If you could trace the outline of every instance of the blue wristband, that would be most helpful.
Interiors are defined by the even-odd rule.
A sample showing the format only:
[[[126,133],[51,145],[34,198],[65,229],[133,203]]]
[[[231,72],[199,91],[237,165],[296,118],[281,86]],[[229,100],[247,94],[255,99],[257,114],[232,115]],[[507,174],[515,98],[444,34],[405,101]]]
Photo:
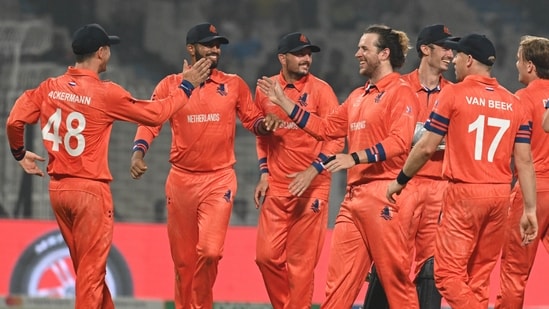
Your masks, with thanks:
[[[188,98],[189,97],[190,97],[193,90],[194,90],[194,85],[193,87],[192,83],[187,80],[183,80],[180,85],[179,87],[184,91]]]
[[[312,163],[312,165],[316,170],[319,174],[324,170],[324,166],[320,163],[315,161],[315,162]]]

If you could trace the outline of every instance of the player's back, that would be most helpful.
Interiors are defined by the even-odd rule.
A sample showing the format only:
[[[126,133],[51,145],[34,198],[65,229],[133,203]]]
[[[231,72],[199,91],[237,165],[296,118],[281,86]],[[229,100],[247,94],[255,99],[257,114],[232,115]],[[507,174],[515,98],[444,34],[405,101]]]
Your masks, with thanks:
[[[97,76],[89,73],[77,72],[73,69],[72,74],[66,74],[55,78],[51,78],[42,83],[38,89],[41,95],[40,110],[40,119],[43,142],[49,156],[48,174],[57,177],[75,177],[108,181],[112,180],[108,165],[108,146],[113,120],[104,111],[107,103],[106,99],[115,88],[112,83],[99,80]]]
[[[439,114],[441,122],[447,121],[446,152],[444,162],[444,176],[454,182],[477,183],[510,183],[511,177],[510,162],[515,142],[522,138],[529,138],[528,127],[523,127],[524,132],[519,130],[524,118],[516,97],[502,86],[493,78],[477,76],[469,76],[460,83],[448,86],[442,91],[439,101],[434,113]]]

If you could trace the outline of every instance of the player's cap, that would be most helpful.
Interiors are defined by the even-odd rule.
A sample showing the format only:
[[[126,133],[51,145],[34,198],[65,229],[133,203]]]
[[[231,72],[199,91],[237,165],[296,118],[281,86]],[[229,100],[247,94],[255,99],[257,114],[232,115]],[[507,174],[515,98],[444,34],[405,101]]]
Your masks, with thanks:
[[[454,39],[449,30],[445,25],[441,24],[436,24],[427,26],[422,29],[419,34],[416,43],[416,49],[419,55],[421,45],[436,44],[434,45],[444,46],[445,41]]]
[[[278,51],[277,49],[278,54],[282,54],[296,52],[304,48],[309,47],[311,50],[311,52],[319,52],[320,48],[316,45],[312,45],[309,39],[303,34],[299,32],[294,32],[284,35],[280,40],[278,46]]]
[[[83,55],[91,53],[96,51],[102,46],[108,46],[120,43],[120,38],[117,36],[109,36],[106,32],[100,25],[96,24],[87,24],[77,30],[74,34],[72,44],[73,53],[77,55]]]
[[[495,63],[496,59],[496,52],[495,48],[493,44],[485,35],[475,34],[471,34],[455,40],[449,40],[445,42],[445,46],[454,50],[470,55],[475,59],[480,62],[486,65],[491,66]]]
[[[207,43],[212,41],[217,40],[222,44],[228,44],[229,40],[225,37],[219,35],[216,28],[213,24],[209,23],[203,23],[195,26],[190,29],[187,33],[186,40],[186,44]]]

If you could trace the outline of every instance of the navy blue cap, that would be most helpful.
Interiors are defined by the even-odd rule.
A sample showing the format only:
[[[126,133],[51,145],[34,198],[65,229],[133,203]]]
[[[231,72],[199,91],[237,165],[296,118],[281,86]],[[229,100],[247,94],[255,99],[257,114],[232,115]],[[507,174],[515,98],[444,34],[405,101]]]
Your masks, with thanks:
[[[186,40],[186,44],[204,43],[208,43],[212,41],[217,40],[222,44],[228,44],[229,40],[225,37],[218,34],[216,27],[210,23],[204,23],[196,25],[187,32]]]
[[[312,45],[309,39],[303,34],[299,32],[294,32],[285,35],[280,39],[277,52],[281,54],[296,52],[304,48],[309,47],[311,50],[311,52],[319,52],[320,48],[316,45]]]
[[[420,52],[420,46],[423,45],[433,44],[443,46],[446,41],[456,39],[451,34],[449,30],[445,25],[441,24],[436,24],[427,26],[421,30],[418,36],[416,43],[416,49],[419,54]]]
[[[496,52],[495,48],[493,44],[485,35],[477,34],[473,33],[463,37],[456,40],[450,40],[444,43],[447,47],[466,54],[471,55],[475,59],[480,62],[486,65],[491,66],[495,63],[496,59]]]
[[[117,36],[109,36],[103,28],[98,24],[88,24],[78,29],[74,34],[72,45],[73,53],[77,55],[83,55],[91,53],[96,51],[102,46],[108,46],[120,43],[120,38]]]

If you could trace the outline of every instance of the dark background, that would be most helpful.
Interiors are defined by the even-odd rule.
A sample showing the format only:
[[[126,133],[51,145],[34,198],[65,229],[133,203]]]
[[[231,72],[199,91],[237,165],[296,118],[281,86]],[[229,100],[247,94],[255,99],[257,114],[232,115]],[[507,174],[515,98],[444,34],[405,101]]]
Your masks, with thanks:
[[[220,69],[243,76],[254,93],[256,79],[262,75],[277,74],[280,68],[275,53],[278,38],[287,32],[301,31],[323,50],[315,55],[312,72],[330,83],[342,102],[351,90],[366,81],[359,76],[357,62],[354,55],[361,32],[370,24],[381,23],[406,32],[413,47],[419,30],[430,23],[445,23],[456,37],[475,31],[487,35],[496,45],[497,59],[493,72],[502,85],[513,91],[520,89],[515,66],[517,47],[521,36],[526,34],[547,36],[549,21],[545,16],[549,6],[548,1],[488,0],[421,0],[417,1],[385,0],[360,1],[356,0],[236,0],[226,1],[202,0],[198,1],[180,0],[92,0],[88,1],[60,0],[2,0],[0,7],[0,154],[0,217],[52,219],[48,198],[48,178],[26,176],[12,157],[5,136],[5,120],[14,101],[25,89],[36,87],[44,78],[61,74],[75,62],[70,47],[72,33],[83,24],[95,22],[100,24],[111,34],[120,35],[122,43],[113,47],[111,63],[102,77],[119,83],[139,98],[148,98],[157,82],[165,75],[180,71],[183,59],[187,57],[184,41],[187,30],[195,24],[208,21],[214,23],[221,34],[229,38],[231,44],[222,46]],[[170,133],[167,125],[147,155],[149,171],[143,179],[135,181],[130,178],[128,170],[135,125],[118,122],[113,130],[109,158],[111,170],[115,179],[112,185],[118,221],[164,222],[164,182],[169,168],[168,157]],[[231,225],[256,225],[257,211],[253,204],[253,192],[258,176],[254,136],[238,126],[236,147],[239,188]],[[330,219],[331,226],[345,189],[345,173],[335,173],[332,189]],[[45,156],[38,128],[31,127],[27,135],[27,148]],[[412,47],[401,73],[407,73],[418,65],[418,56]],[[445,76],[453,81],[453,73],[451,69]]]

